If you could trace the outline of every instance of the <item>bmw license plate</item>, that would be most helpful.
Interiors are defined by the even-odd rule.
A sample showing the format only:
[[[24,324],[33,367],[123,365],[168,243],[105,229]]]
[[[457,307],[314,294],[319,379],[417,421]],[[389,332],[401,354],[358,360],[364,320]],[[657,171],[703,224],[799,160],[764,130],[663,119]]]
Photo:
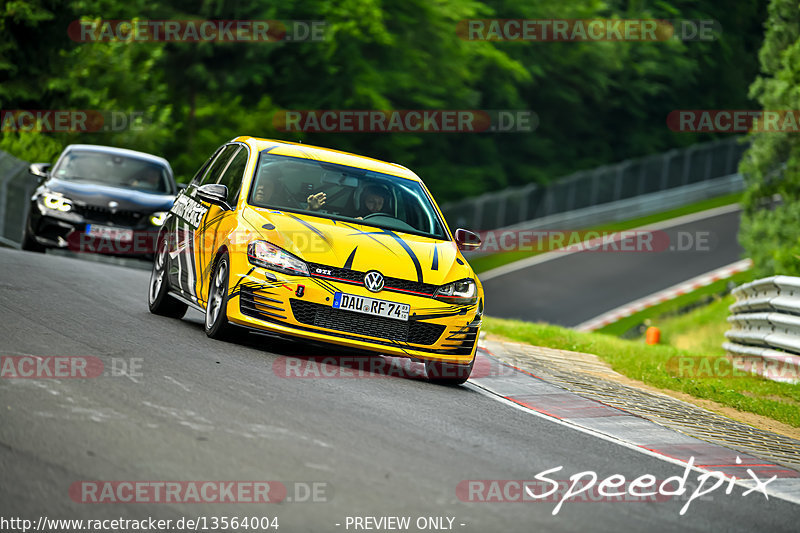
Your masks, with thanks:
[[[94,224],[86,225],[86,234],[90,236],[102,238],[120,242],[125,242],[132,241],[134,233],[132,229],[106,226]]]
[[[403,304],[371,298],[336,292],[333,299],[333,308],[352,311],[375,316],[378,316],[407,321],[410,310],[410,304]]]

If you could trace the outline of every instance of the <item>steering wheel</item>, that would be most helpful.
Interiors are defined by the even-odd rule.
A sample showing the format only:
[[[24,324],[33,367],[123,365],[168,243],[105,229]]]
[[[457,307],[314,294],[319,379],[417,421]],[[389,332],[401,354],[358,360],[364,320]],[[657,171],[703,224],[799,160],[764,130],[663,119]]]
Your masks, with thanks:
[[[385,213],[379,212],[375,212],[377,213],[373,213],[363,216],[362,219],[365,220],[370,218],[379,217],[385,217],[400,220],[400,219],[392,215]]]

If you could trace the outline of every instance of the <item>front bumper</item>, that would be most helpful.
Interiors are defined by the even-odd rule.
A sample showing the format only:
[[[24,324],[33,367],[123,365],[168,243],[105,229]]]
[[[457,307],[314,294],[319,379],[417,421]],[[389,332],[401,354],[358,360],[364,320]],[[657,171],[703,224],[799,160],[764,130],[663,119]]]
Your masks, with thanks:
[[[38,244],[46,247],[68,249],[75,252],[117,255],[146,256],[154,253],[159,227],[144,224],[132,225],[119,225],[96,216],[98,220],[75,213],[57,215],[35,203],[31,209],[35,209],[28,221],[28,232]],[[131,230],[133,235],[130,241],[86,234],[87,228],[91,223],[123,230]]]
[[[249,268],[246,274],[232,275],[227,314],[229,321],[238,325],[300,338],[424,361],[429,360],[468,365],[474,358],[482,318],[477,304],[457,306],[445,304],[429,297],[383,292],[377,294],[367,291],[364,287],[311,277],[281,275],[261,268]],[[407,321],[369,315],[332,307],[333,296],[336,291],[408,304],[412,307]]]

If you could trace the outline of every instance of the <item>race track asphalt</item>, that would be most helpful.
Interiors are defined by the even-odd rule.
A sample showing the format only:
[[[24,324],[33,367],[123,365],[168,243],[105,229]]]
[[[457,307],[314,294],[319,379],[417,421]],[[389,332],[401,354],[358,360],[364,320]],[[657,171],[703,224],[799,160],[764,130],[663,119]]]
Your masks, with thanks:
[[[454,530],[467,532],[594,531],[796,531],[800,507],[779,499],[718,493],[710,499],[694,501],[685,515],[679,515],[683,500],[642,503],[568,501],[554,517],[554,503],[469,503],[459,500],[455,489],[462,480],[531,480],[537,473],[562,465],[559,480],[590,469],[602,478],[621,473],[629,479],[649,473],[659,479],[682,474],[683,468],[521,411],[467,387],[446,388],[415,379],[368,377],[364,378],[288,377],[274,370],[290,357],[331,354],[331,350],[247,333],[238,343],[213,341],[204,336],[200,314],[192,311],[182,321],[150,315],[146,303],[148,271],[0,248],[0,318],[3,356],[94,356],[103,361],[106,369],[127,367],[128,375],[105,375],[91,379],[0,379],[0,516],[31,518],[161,518],[228,516],[278,516],[281,531],[354,531],[345,527],[347,516],[454,517]],[[144,503],[91,504],[74,502],[69,495],[70,486],[82,480],[194,480],[270,480],[283,482],[292,498],[295,483],[323,482],[326,496],[313,503],[246,504]]]
[[[553,253],[554,259],[543,262],[483,281],[486,298],[486,311],[489,316],[544,322],[573,327],[618,307],[741,259],[743,252],[737,240],[740,212],[736,210],[662,229],[654,240],[653,252],[643,245],[636,251],[615,251],[611,245],[604,251],[587,250],[570,254]]]

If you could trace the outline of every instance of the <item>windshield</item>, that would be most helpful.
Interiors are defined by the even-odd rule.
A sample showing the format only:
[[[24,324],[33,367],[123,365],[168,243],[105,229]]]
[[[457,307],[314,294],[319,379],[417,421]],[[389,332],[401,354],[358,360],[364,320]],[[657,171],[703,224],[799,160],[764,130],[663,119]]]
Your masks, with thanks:
[[[121,187],[157,193],[174,193],[168,170],[165,166],[150,161],[111,153],[80,150],[73,150],[64,156],[53,171],[52,175],[58,179],[64,180],[89,182],[108,186]]]
[[[420,183],[390,175],[357,168],[297,158],[261,153],[248,202],[252,205],[305,213],[328,218],[346,220],[377,227],[411,233],[444,240],[448,239],[431,200]]]

